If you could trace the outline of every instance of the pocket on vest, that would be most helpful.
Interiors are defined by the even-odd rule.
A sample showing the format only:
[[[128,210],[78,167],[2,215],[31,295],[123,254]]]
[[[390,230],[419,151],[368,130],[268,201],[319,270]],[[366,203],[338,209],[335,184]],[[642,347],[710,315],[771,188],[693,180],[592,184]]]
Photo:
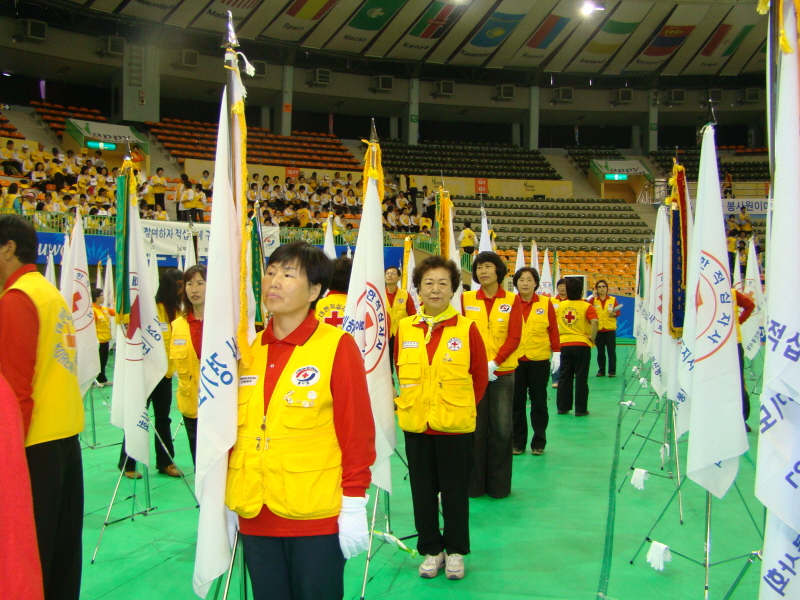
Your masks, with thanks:
[[[475,425],[476,410],[473,395],[474,393],[471,380],[442,380],[441,395],[441,400],[438,404],[438,421],[443,431],[456,431],[473,430]]]
[[[262,478],[260,466],[261,452],[253,452],[249,453],[243,450],[234,450],[230,455],[226,484],[226,504],[228,508],[245,518],[255,518],[260,512],[263,504],[262,491]],[[255,440],[251,439],[245,442],[255,444]]]
[[[340,511],[342,490],[341,487],[342,464],[341,452],[338,448],[330,447],[307,451],[282,454],[284,477],[286,511],[289,517],[304,518],[319,518],[336,515]]]
[[[309,429],[315,427],[317,424],[319,413],[319,403],[312,401],[303,401],[295,400],[290,403],[285,399],[282,409],[281,416],[284,426],[291,429]]]

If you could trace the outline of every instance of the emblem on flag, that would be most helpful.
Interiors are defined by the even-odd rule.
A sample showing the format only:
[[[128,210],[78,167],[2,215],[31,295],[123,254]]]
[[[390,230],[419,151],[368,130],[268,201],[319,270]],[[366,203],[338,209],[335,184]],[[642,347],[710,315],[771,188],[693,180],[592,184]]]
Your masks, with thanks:
[[[449,350],[456,351],[460,350],[463,346],[462,340],[456,337],[448,339],[447,346]]]
[[[727,267],[714,256],[704,251],[701,256],[700,278],[696,290],[697,326],[698,332],[695,353],[698,357],[695,362],[708,358],[717,352],[724,344],[732,333],[734,326],[733,306]]]
[[[319,370],[314,366],[305,366],[298,369],[294,372],[291,379],[293,384],[300,386],[308,386],[316,383],[320,376]]]
[[[354,328],[363,328],[365,336],[365,346],[362,352],[365,362],[365,366],[367,374],[371,373],[379,363],[386,348],[387,336],[387,330],[386,326],[387,320],[386,308],[382,300],[380,292],[371,282],[367,282],[365,291],[358,299],[356,310],[360,312],[364,306],[364,321],[353,320],[346,324],[345,329],[348,333],[353,333]]]

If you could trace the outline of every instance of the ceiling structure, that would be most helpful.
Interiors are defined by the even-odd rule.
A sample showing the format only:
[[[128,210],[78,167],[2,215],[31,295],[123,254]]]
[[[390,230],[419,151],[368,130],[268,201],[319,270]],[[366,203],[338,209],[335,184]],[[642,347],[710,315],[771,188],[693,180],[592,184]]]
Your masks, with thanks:
[[[732,76],[763,73],[766,65],[767,17],[756,12],[756,1],[714,0],[606,0],[604,9],[585,17],[580,10],[585,0],[68,0],[60,5],[78,5],[92,13],[132,21],[152,22],[199,31],[222,33],[228,10],[232,12],[240,38],[290,45],[302,50],[378,60],[466,68],[506,69],[594,76]]]

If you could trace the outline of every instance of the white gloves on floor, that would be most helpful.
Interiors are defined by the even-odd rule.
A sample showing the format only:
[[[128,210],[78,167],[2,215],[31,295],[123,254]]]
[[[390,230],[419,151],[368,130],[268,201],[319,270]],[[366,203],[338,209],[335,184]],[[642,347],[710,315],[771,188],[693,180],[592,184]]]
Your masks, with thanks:
[[[667,545],[654,541],[652,541],[646,557],[647,562],[649,562],[654,569],[660,571],[664,571],[664,563],[671,561],[671,553]]]
[[[649,474],[645,469],[635,468],[633,474],[631,478],[631,483],[636,489],[640,490],[644,490],[644,484],[645,480],[649,479]]]
[[[370,495],[364,498],[343,496],[341,511],[338,518],[339,534],[339,543],[345,559],[349,559],[367,550],[369,542],[369,533],[366,507]]]
[[[488,378],[490,382],[497,380],[498,376],[494,373],[498,368],[497,363],[493,360],[488,363]]]
[[[551,360],[551,373],[555,373],[560,367],[561,363],[561,352],[553,352]]]

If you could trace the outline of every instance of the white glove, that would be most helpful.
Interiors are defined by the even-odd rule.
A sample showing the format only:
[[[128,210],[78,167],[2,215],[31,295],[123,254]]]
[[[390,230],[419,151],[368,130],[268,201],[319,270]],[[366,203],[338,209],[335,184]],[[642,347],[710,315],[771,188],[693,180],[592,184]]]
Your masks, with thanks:
[[[649,474],[645,469],[635,468],[633,474],[631,478],[631,483],[636,489],[640,490],[644,490],[644,481],[649,479]]]
[[[488,363],[488,377],[490,382],[497,380],[498,376],[494,374],[498,367],[497,363],[493,360]]]
[[[664,570],[664,563],[671,561],[671,553],[668,546],[652,540],[650,548],[648,551],[646,559],[655,570],[662,571]]]
[[[236,534],[238,530],[239,520],[238,514],[230,510],[227,507],[225,508],[227,520],[227,528],[229,543],[233,550],[236,539]]]
[[[365,498],[342,496],[342,505],[338,520],[340,546],[345,559],[349,559],[367,550],[369,543],[369,533],[366,507],[369,497],[369,494]]]
[[[555,373],[560,368],[561,360],[561,352],[553,352],[551,360],[551,373]]]

